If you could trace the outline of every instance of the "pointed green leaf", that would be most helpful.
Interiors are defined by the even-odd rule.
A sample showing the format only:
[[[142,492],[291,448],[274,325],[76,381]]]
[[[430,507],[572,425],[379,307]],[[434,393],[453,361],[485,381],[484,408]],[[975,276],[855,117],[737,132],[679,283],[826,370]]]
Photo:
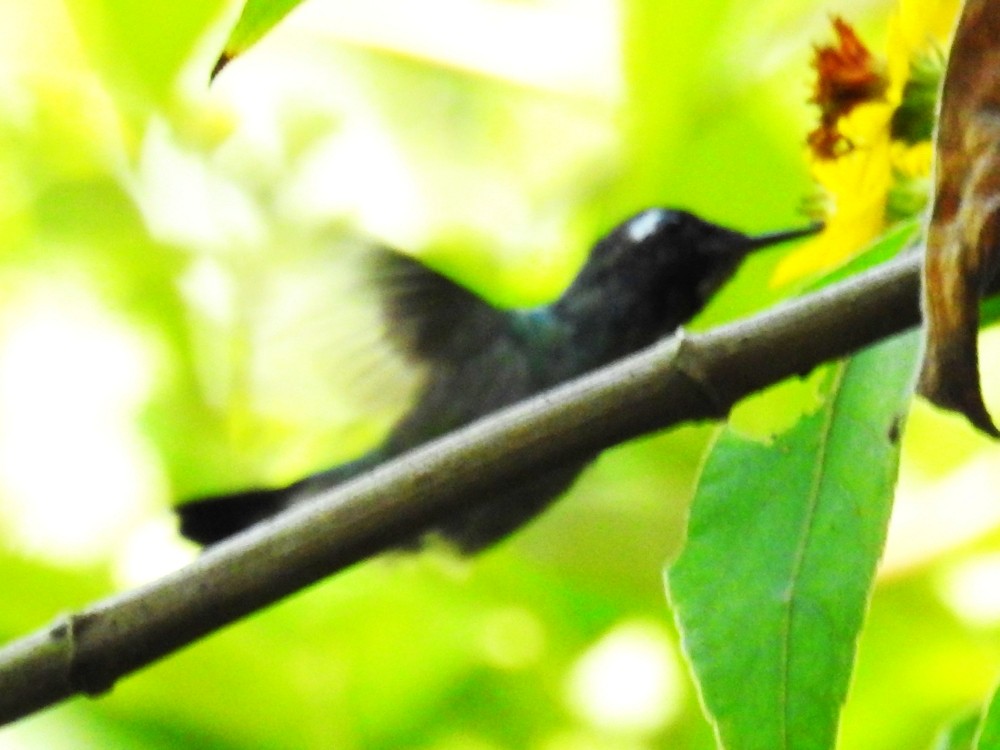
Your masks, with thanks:
[[[997,688],[994,693],[978,727],[974,746],[976,750],[1000,750],[1000,688]]]
[[[729,430],[722,434],[706,463],[691,511],[686,547],[668,572],[668,586],[686,651],[700,686],[703,700],[726,750],[825,750],[834,746],[840,709],[846,694],[858,637],[886,534],[898,461],[900,425],[910,396],[918,342],[914,333],[895,338],[836,366],[824,405],[770,445],[750,441]]]
[[[923,225],[922,217],[899,222],[889,229],[880,237],[872,242],[862,251],[841,266],[806,284],[804,288],[810,291],[829,286],[875,266],[901,253],[918,239]]]
[[[975,750],[976,731],[979,727],[979,712],[977,711],[959,719],[949,726],[945,727],[934,740],[933,750]]]
[[[976,712],[964,717],[944,729],[936,739],[932,750],[974,750],[975,735],[980,721],[980,714]]]
[[[242,12],[225,45],[223,52],[213,68],[212,74],[213,78],[231,61],[258,41],[303,0],[248,0],[243,8]]]

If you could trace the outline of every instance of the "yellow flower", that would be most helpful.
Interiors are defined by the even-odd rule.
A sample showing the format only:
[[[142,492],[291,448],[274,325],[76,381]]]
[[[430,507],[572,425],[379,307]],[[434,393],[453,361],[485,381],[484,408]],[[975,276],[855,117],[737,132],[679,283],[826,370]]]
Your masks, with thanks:
[[[889,23],[884,64],[870,54],[843,20],[833,19],[840,46],[817,48],[816,66],[820,79],[814,101],[822,107],[819,128],[810,135],[812,174],[823,196],[821,217],[827,226],[823,233],[784,258],[776,267],[771,283],[776,286],[831,270],[850,259],[882,234],[889,222],[923,209],[932,158],[930,135],[937,76],[941,76],[942,50],[958,12],[959,0],[901,0]],[[832,85],[822,77],[839,76],[838,83],[859,81],[865,86],[849,90],[849,95],[832,101],[824,98]],[[842,55],[831,68],[831,50]],[[884,85],[876,86],[873,81],[877,75],[884,75]]]
[[[826,188],[825,227],[824,231],[781,260],[775,269],[771,282],[775,286],[818,274],[837,266],[880,235],[884,226],[885,205],[893,177],[888,154],[889,146],[888,129],[885,124],[862,138],[861,129],[849,128],[854,146],[850,152],[834,160],[816,160],[812,166],[814,179]],[[859,115],[878,114],[866,112],[867,108],[858,110]],[[842,191],[833,186],[848,188]]]

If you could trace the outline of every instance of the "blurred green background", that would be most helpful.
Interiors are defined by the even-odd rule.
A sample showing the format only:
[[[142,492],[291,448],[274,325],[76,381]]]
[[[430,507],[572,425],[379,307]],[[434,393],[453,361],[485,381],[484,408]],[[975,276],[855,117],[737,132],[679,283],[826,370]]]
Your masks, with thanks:
[[[354,274],[360,237],[383,241],[423,256],[499,304],[533,304],[551,299],[569,281],[595,237],[640,207],[677,205],[747,231],[801,223],[800,205],[811,190],[802,145],[810,124],[811,44],[829,39],[829,13],[845,14],[878,50],[893,3],[742,0],[665,3],[654,0],[309,0],[208,86],[208,75],[240,8],[232,3],[183,1],[164,6],[109,0],[0,0],[0,637],[11,640],[99,597],[147,581],[192,559],[197,550],[176,538],[169,505],[199,493],[288,480],[359,453],[378,438],[404,406],[415,375],[380,349],[371,300]],[[661,567],[677,550],[697,469],[713,426],[684,427],[608,452],[552,511],[516,537],[470,562],[435,553],[387,556],[338,576],[126,680],[100,701],[76,700],[0,731],[0,748],[352,748],[616,750],[714,747],[680,654],[662,585]],[[1000,454],[964,425],[918,404],[908,426],[896,516],[843,724],[842,748],[929,748],[937,731],[983,699],[1000,670],[1000,528]],[[695,325],[703,326],[764,307],[781,295],[767,283],[782,250],[756,257]],[[793,384],[745,407],[745,414],[779,412],[801,395]],[[984,333],[984,370],[1000,363],[996,334]]]

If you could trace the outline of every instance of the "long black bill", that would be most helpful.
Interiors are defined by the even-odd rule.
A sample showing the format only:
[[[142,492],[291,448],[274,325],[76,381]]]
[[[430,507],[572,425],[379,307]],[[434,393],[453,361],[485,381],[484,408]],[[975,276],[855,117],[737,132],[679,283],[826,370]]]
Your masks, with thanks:
[[[742,247],[743,252],[749,253],[762,248],[816,234],[823,230],[824,226],[822,223],[816,223],[807,227],[791,230],[785,230],[753,236],[747,238],[747,244]]]

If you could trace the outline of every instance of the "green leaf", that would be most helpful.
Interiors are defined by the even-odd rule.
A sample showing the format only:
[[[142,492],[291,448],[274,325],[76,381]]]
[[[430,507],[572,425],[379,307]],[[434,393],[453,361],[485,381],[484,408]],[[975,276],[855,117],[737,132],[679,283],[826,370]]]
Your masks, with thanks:
[[[248,0],[243,9],[240,16],[225,45],[223,52],[213,68],[212,74],[213,78],[230,62],[257,42],[293,9],[299,4],[302,0]]]
[[[806,290],[811,291],[831,285],[869,269],[894,257],[902,252],[916,240],[922,227],[922,219],[911,219],[899,222],[887,230],[882,236],[875,240],[864,250],[845,264],[826,274],[820,279],[807,285]]]
[[[747,436],[766,439],[775,434],[783,432],[795,424],[802,415],[814,411],[822,394],[817,392],[819,384],[825,383],[826,368],[819,367],[806,378],[786,380],[742,400],[729,414],[728,424]],[[910,220],[897,223],[860,253],[842,266],[818,278],[805,280],[795,288],[789,288],[796,294],[815,291],[860,273],[892,258],[902,252],[915,241],[921,227],[919,220]]]
[[[980,719],[980,713],[976,712],[965,716],[944,729],[936,739],[932,750],[974,750],[975,735]]]
[[[909,399],[918,346],[918,335],[911,333],[890,340],[835,366],[825,404],[769,445],[746,440],[731,431],[723,432],[708,458],[691,511],[686,547],[668,572],[668,585],[686,652],[700,686],[703,700],[726,750],[824,749],[834,747],[840,708],[846,694],[858,637],[886,534],[899,455],[899,430]]]
[[[994,693],[979,725],[974,746],[976,750],[1000,750],[1000,687]]]
[[[935,741],[934,750],[1000,750],[1000,686],[994,692],[989,704],[982,713],[978,711],[968,714],[945,729]]]

